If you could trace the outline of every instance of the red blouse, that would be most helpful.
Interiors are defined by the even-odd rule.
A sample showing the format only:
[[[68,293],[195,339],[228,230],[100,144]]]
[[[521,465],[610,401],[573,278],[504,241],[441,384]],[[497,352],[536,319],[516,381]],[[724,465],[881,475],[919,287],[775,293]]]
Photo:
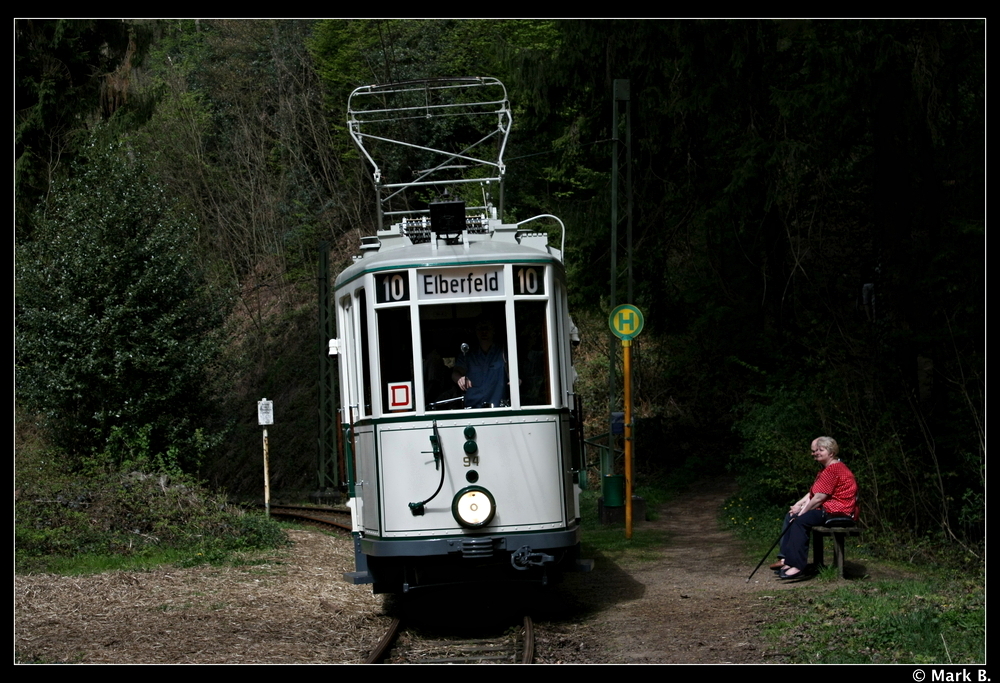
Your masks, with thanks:
[[[822,503],[822,509],[829,514],[837,516],[846,515],[856,519],[857,515],[857,485],[853,474],[843,462],[836,462],[826,467],[820,471],[810,491],[811,494],[823,493],[830,497]]]

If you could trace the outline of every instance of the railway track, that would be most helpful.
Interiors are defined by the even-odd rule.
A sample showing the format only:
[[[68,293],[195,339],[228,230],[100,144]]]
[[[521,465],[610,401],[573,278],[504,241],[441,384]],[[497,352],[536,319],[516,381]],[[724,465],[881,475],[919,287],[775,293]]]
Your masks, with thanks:
[[[521,625],[493,635],[480,634],[476,637],[428,637],[410,629],[404,629],[401,619],[394,619],[383,638],[365,661],[366,664],[382,663],[433,664],[463,664],[514,663],[531,664],[534,658],[534,637],[532,619],[525,615]]]
[[[319,506],[302,506],[270,505],[270,516],[297,520],[318,525],[325,528],[331,527],[350,532],[352,528],[350,511],[331,507]]]
[[[518,624],[507,616],[498,621],[491,616],[488,626],[478,622],[464,631],[476,631],[475,636],[455,636],[448,634],[453,628],[432,627],[428,630],[404,626],[401,618],[394,619],[376,647],[364,663],[462,664],[495,663],[532,663],[534,658],[534,639],[533,624],[530,616],[523,616]],[[352,528],[350,511],[326,506],[306,506],[270,505],[270,516],[296,520],[329,528],[335,528],[348,531]]]

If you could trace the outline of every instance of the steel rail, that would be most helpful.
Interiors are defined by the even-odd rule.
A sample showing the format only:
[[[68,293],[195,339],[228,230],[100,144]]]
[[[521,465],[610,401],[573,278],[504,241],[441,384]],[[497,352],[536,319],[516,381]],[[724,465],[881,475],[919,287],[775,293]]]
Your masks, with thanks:
[[[275,516],[308,521],[326,526],[330,526],[348,531],[353,531],[349,512],[328,508],[312,508],[301,506],[272,506],[270,511],[271,517]]]
[[[364,662],[366,664],[373,664],[382,663],[387,656],[399,633],[401,625],[401,619],[395,618],[390,624],[389,628],[377,645],[375,649],[371,652]]]
[[[419,638],[409,644],[410,650],[404,645],[401,652],[397,652],[397,658],[407,658],[407,663],[440,664],[511,663],[532,664],[534,659],[535,643],[532,619],[526,614],[523,618],[520,638],[513,641],[513,653],[510,644],[498,644],[498,639],[470,638],[440,641],[426,641]],[[390,624],[386,632],[363,663],[372,664],[386,662],[393,647],[403,630],[400,618],[395,618]],[[418,654],[414,653],[422,650],[425,654]],[[427,656],[426,652],[433,652],[432,656]]]
[[[534,657],[534,642],[533,623],[530,616],[525,615],[523,622],[523,648],[521,664],[529,664],[533,663]]]

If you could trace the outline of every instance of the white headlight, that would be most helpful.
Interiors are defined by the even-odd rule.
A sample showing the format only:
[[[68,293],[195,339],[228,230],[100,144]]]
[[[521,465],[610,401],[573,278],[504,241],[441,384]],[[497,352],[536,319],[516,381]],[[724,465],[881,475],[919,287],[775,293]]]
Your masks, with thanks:
[[[493,519],[496,507],[494,498],[485,488],[474,486],[459,491],[454,498],[452,509],[455,519],[462,525],[468,528],[477,528],[485,526]]]

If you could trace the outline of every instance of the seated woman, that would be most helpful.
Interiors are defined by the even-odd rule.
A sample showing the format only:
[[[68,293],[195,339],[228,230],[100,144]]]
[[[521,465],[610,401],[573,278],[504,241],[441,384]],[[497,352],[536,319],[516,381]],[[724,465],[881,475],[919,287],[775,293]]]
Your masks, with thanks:
[[[857,518],[857,485],[853,474],[837,456],[839,449],[837,442],[832,437],[819,437],[811,443],[812,457],[822,468],[808,493],[801,499],[791,506],[785,519],[787,529],[782,538],[779,562],[771,567],[780,571],[779,578],[789,579],[801,576],[807,565],[809,534],[811,527],[821,525],[831,518]]]

